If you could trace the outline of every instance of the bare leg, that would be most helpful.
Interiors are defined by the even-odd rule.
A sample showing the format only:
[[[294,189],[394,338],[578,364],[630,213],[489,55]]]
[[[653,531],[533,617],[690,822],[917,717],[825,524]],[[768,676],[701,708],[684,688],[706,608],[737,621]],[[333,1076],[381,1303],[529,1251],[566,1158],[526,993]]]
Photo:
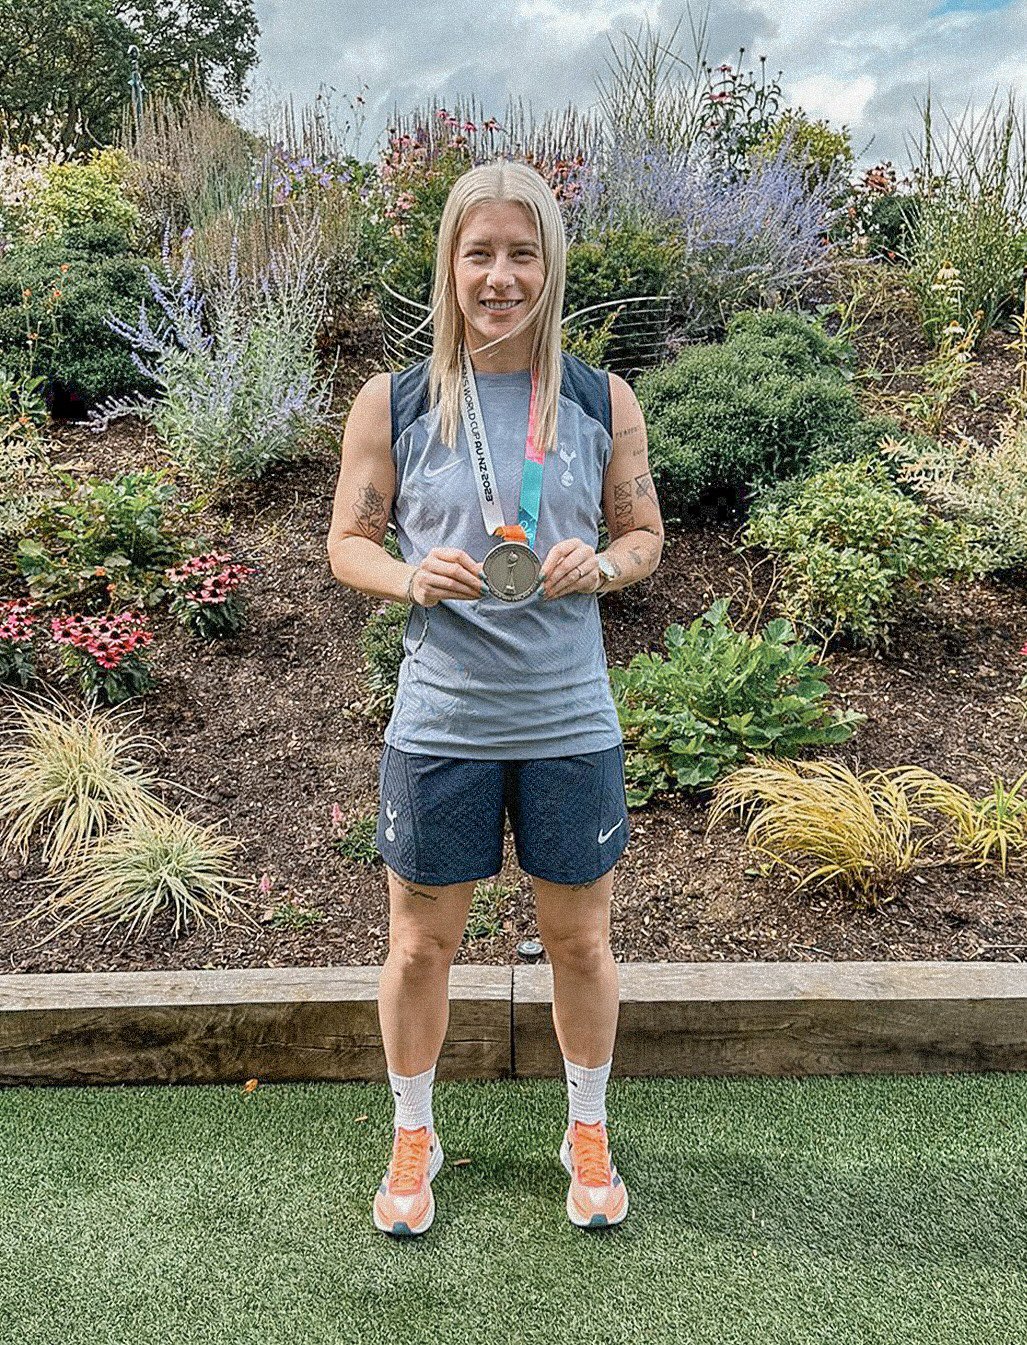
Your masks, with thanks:
[[[610,901],[615,870],[611,870],[592,884],[584,887],[557,884],[533,877],[541,938],[553,967],[554,988],[553,1015],[555,1030],[564,1057],[588,1069],[603,1065],[613,1056],[619,1005],[619,987],[616,967],[609,944]]]
[[[433,887],[409,883],[388,869],[390,909],[389,952],[381,972],[378,995],[378,1011],[388,1070],[409,1077],[424,1072],[437,1062],[448,1025],[448,973],[465,928],[475,882]]]

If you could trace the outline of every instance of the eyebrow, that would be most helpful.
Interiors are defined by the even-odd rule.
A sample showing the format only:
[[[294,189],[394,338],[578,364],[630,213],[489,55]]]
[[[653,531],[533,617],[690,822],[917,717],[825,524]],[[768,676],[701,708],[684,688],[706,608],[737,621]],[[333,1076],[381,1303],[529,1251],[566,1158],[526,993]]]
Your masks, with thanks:
[[[487,239],[473,239],[465,241],[464,247],[487,247],[492,245],[492,241]],[[532,239],[526,239],[517,241],[511,245],[515,248],[522,248],[527,247],[538,248],[538,243]]]

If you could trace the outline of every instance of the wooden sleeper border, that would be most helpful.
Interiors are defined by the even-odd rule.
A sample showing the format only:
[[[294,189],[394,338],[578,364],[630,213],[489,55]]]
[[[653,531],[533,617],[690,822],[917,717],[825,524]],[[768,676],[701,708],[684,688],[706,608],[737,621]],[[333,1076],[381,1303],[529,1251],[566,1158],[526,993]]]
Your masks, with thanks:
[[[625,1076],[767,1075],[1027,1070],[1027,965],[1003,963],[755,962],[751,963],[618,964],[622,1001],[613,1070]],[[0,975],[0,1085],[71,1085],[191,1083],[382,1080],[385,1068],[376,1009],[378,966],[162,972]],[[450,971],[450,1028],[439,1065],[440,1079],[559,1077],[563,1073],[551,1017],[552,971],[546,966],[457,966]]]

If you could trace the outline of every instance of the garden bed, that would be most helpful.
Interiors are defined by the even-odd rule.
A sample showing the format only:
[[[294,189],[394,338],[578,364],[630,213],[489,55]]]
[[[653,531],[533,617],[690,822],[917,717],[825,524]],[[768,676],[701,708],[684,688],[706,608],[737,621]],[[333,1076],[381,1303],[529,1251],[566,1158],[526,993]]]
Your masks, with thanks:
[[[253,928],[200,929],[173,940],[170,917],[156,919],[143,939],[121,947],[121,937],[83,928],[37,948],[45,923],[5,927],[39,901],[41,869],[6,863],[0,875],[0,971],[21,972],[364,965],[382,962],[388,945],[385,869],[344,859],[332,845],[331,809],[338,802],[345,826],[375,810],[383,726],[362,715],[360,630],[375,602],[340,586],[329,572],[325,546],[337,465],[324,459],[282,470],[219,513],[229,530],[220,542],[261,567],[251,586],[251,618],[241,635],[207,649],[162,618],[152,660],[160,687],[144,699],[142,725],[165,749],[152,763],[161,775],[185,788],[167,799],[201,821],[218,820],[244,844],[237,866],[256,892],[263,874],[273,883]],[[631,815],[632,841],[616,872],[612,933],[615,956],[622,961],[815,960],[1022,960],[1027,950],[1027,907],[1023,869],[944,867],[916,872],[881,910],[861,910],[831,893],[792,892],[788,879],[761,877],[736,828],[724,827],[705,838],[707,804],[685,796],[658,800]],[[919,764],[975,792],[987,789],[995,773],[1014,780],[1027,764],[1027,730],[1017,696],[1027,612],[1026,587],[991,579],[943,589],[900,626],[887,653],[839,652],[829,656],[831,703],[869,716],[850,741],[829,754],[855,767]],[[669,529],[662,565],[653,579],[601,602],[608,662],[625,663],[639,650],[657,650],[669,622],[689,622],[720,596],[733,595],[731,617],[755,630],[767,617],[768,566],[752,571],[731,546],[738,520]],[[458,963],[516,963],[516,944],[536,932],[529,880],[519,871],[508,835],[501,881],[510,888],[498,911],[499,933],[465,941]],[[57,430],[58,458],[89,460],[102,473],[161,461],[149,432],[124,421],[99,439],[73,424]],[[302,910],[321,913],[303,923]]]

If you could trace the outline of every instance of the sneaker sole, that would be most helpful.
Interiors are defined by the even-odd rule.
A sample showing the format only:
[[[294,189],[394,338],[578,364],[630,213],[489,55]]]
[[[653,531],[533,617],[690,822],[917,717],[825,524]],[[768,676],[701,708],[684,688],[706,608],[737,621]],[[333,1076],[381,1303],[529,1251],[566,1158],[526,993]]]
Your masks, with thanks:
[[[601,1213],[593,1214],[590,1219],[584,1220],[578,1212],[572,1201],[570,1191],[567,1196],[566,1207],[569,1220],[577,1227],[585,1229],[612,1227],[622,1223],[628,1211],[628,1193],[624,1187],[624,1203],[620,1213],[613,1220]],[[570,1156],[570,1148],[565,1135],[560,1152],[560,1159],[567,1172],[573,1176],[573,1167]]]
[[[411,1228],[404,1220],[387,1223],[379,1218],[377,1200],[373,1204],[373,1222],[378,1230],[391,1236],[402,1237],[417,1236],[427,1231],[433,1223],[435,1212],[435,1204],[431,1183],[442,1167],[444,1160],[444,1155],[441,1143],[436,1142],[435,1151],[429,1165],[428,1176],[429,1187],[428,1191],[429,1199],[428,1210],[420,1223]]]

